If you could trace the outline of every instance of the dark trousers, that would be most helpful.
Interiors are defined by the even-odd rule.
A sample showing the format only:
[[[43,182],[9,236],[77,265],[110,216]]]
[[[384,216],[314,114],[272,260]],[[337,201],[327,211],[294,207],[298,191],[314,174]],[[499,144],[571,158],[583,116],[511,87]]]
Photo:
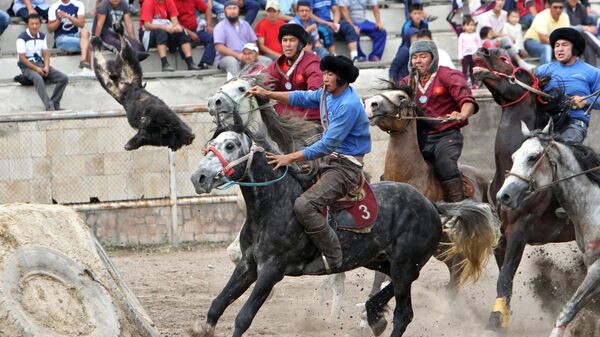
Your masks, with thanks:
[[[461,177],[457,162],[462,152],[463,142],[463,137],[459,130],[446,130],[442,132],[427,135],[422,150],[424,158],[428,161],[432,163],[433,168],[440,181],[445,181],[456,178]]]
[[[321,211],[328,205],[331,205],[339,198],[354,190],[357,186],[363,169],[347,159],[329,156],[326,157],[319,159],[320,171],[321,176],[317,182],[300,196],[296,200],[294,206],[294,210],[296,217],[307,233],[312,233],[322,231],[327,225],[325,218],[321,215]]]
[[[216,52],[214,44],[213,35],[203,30],[196,32],[201,42],[204,47],[204,52],[200,61],[201,63],[205,63],[211,65],[214,63],[215,55],[216,57]]]
[[[170,52],[174,52],[182,45],[191,41],[189,37],[185,32],[169,33],[166,30],[160,29],[149,31],[145,31],[142,29],[140,29],[140,39],[142,42],[146,51],[150,48],[155,47],[158,45],[166,45]]]
[[[102,33],[100,37],[104,43],[105,47],[110,50],[114,52],[119,52],[121,48],[121,43],[119,34],[113,31],[108,30]],[[138,52],[144,51],[144,48],[141,43],[137,40],[131,37],[126,37],[133,49]]]
[[[471,55],[464,55],[462,61],[462,71],[466,79],[470,78],[471,80],[471,84],[476,84],[476,80],[473,71],[474,65],[473,56]]]
[[[16,16],[17,16],[21,17],[24,22],[27,22],[29,15],[27,8],[21,8],[16,14],[15,12]],[[39,16],[43,18],[45,20],[43,21],[48,21],[48,10],[50,9],[43,10],[37,6],[33,9],[35,9]]]
[[[322,24],[318,24],[317,29],[319,34],[323,40],[323,45],[327,48],[331,47],[335,42],[335,38],[342,40],[347,44],[358,41],[359,37],[356,33],[352,25],[343,21],[339,21],[340,28],[337,33],[333,31],[330,27]]]
[[[33,70],[28,68],[23,68],[21,69],[24,76],[33,82],[36,90],[44,105],[46,110],[54,110],[59,107],[63,93],[68,83],[68,78],[66,75],[50,66],[48,76],[44,78]],[[52,96],[48,98],[48,94],[46,90],[46,81],[49,83],[56,83]],[[39,64],[38,66],[43,66],[43,64]]]

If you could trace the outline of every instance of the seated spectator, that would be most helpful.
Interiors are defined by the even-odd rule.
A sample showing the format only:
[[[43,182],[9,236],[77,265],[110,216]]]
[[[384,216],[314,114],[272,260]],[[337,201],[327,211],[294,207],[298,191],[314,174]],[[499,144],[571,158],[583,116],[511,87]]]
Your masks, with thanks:
[[[493,36],[493,31],[491,27],[486,26],[481,28],[479,33],[481,41],[482,41],[482,46],[490,50],[497,49],[499,53],[502,53],[502,51],[498,49],[500,48],[500,44]]]
[[[340,21],[340,12],[335,0],[313,0],[313,13],[312,17],[317,23],[317,28],[320,35],[323,40],[324,45],[328,50],[331,55],[335,54],[335,38],[343,39],[347,45],[350,52],[350,59],[354,61],[356,60],[358,55],[357,48],[358,35],[350,24],[344,21]]]
[[[179,48],[183,54],[188,70],[199,70],[192,58],[190,39],[176,17],[179,15],[174,0],[145,0],[142,5],[140,17],[140,38],[146,51],[153,47],[157,47],[159,55],[161,61],[162,71],[176,71],[169,63],[167,59],[167,47],[170,51],[174,51]]]
[[[261,8],[261,3],[258,1],[265,1],[263,0],[236,0],[239,10],[245,10],[245,19],[251,26],[254,21],[257,15]],[[215,2],[218,2],[224,6],[232,0],[215,0]]]
[[[304,50],[313,51],[320,59],[326,56],[330,53],[325,49],[321,43],[319,34],[317,30],[317,25],[315,21],[311,18],[312,12],[311,5],[311,1],[302,0],[297,3],[297,15],[288,23],[294,23],[302,26],[309,35],[310,40],[308,42]]]
[[[270,0],[267,2],[266,9],[267,13],[265,18],[264,18],[258,22],[255,28],[255,32],[258,40],[258,46],[261,54],[274,60],[280,57],[282,52],[280,44],[278,40],[278,35],[280,27],[284,25],[285,21],[279,18],[280,11],[279,10],[279,4],[278,0]]]
[[[404,10],[405,20],[407,20],[408,21],[410,17],[409,13],[410,9],[413,4],[421,4],[421,0],[403,0],[404,2]],[[424,9],[423,10],[423,17],[427,19],[428,23],[437,19],[437,17],[432,15],[428,15]],[[453,0],[454,3],[457,0]]]
[[[83,68],[92,69],[89,62],[90,58],[89,43],[90,37],[89,32],[85,27],[85,11],[83,3],[77,0],[61,0],[49,6],[48,15],[48,32],[54,32],[55,46],[68,52],[81,52],[81,60],[78,68]]]
[[[206,3],[208,7],[212,9],[212,13],[216,15],[219,22],[225,18],[224,11],[224,6],[221,2],[211,0],[207,0]]]
[[[502,33],[509,37],[513,42],[513,44],[517,50],[519,56],[525,57],[527,54],[524,49],[522,27],[519,21],[520,18],[518,9],[513,9],[508,12],[507,21],[502,30]]]
[[[120,37],[113,27],[116,24],[121,24],[127,34],[127,38],[133,49],[138,52],[143,52],[143,47],[136,36],[129,11],[129,6],[127,0],[102,0],[100,4],[96,8],[96,15],[93,24],[92,30],[95,36],[100,37],[104,43],[104,46],[114,52],[120,51],[121,46]],[[143,54],[145,59],[149,54]]]
[[[363,34],[368,36],[372,41],[372,51],[368,57],[368,61],[380,61],[384,52],[387,36],[387,34],[381,21],[381,16],[377,0],[340,0],[340,10],[345,21],[351,24],[358,35]],[[367,59],[360,46],[360,39],[357,40],[358,62],[366,61]],[[366,8],[371,6],[376,23],[374,23],[366,19]]]
[[[261,61],[263,60],[259,60],[259,50],[258,46],[254,43],[246,43],[242,49],[242,62],[241,60],[242,69],[239,74],[239,76],[255,74],[259,73],[266,69],[268,65]]]
[[[316,90],[323,85],[323,76],[320,67],[320,59],[314,53],[304,50],[305,45],[309,42],[309,35],[300,25],[291,23],[282,26],[278,34],[278,38],[281,44],[283,55],[271,64],[264,72],[274,78],[274,91]],[[311,108],[313,109],[295,107],[280,103],[276,103],[274,107],[277,113],[281,115],[292,115],[316,122],[320,122],[319,108]]]
[[[595,67],[597,63],[596,59],[600,54],[600,41],[596,35],[598,31],[596,25],[588,24],[590,22],[587,11],[584,5],[577,0],[567,0],[565,3],[566,8],[565,9],[569,18],[570,25],[580,33],[586,42],[586,46],[583,55],[585,62]]]
[[[409,47],[400,45],[398,50],[390,66],[389,73],[389,80],[397,84],[402,78],[406,77],[409,73],[408,67],[409,59]],[[418,29],[414,27],[410,27],[407,34],[410,43],[416,41],[417,37]]]
[[[214,42],[217,53],[215,61],[219,69],[223,69],[233,76],[238,76],[243,56],[242,51],[243,47],[248,43],[256,43],[257,38],[249,23],[239,19],[239,6],[237,0],[229,0],[225,5],[225,15],[226,19],[218,23],[214,30]],[[258,58],[262,64],[269,64],[271,59],[259,55]]]
[[[541,11],[545,10],[545,6],[546,0],[518,0],[517,4],[517,8],[519,9],[520,18],[520,22],[523,27],[526,31],[531,25],[534,19]]]
[[[278,0],[279,5],[280,9],[280,18],[286,22],[288,22],[292,20],[297,13],[297,9],[294,7],[297,7],[297,1],[295,0]]]
[[[204,50],[201,60],[198,64],[198,69],[207,69],[213,64],[216,54],[212,32],[212,14],[210,9],[207,4],[202,0],[174,0],[179,13],[178,20],[185,30],[186,34],[190,37],[191,42],[203,44]],[[196,12],[205,13],[206,20],[204,22],[203,26],[199,26]]]
[[[523,68],[531,71],[535,66],[524,61],[519,55],[518,50],[510,36],[505,35],[502,31],[507,22],[507,12],[502,9],[504,5],[504,0],[496,0],[494,6],[490,11],[483,13],[476,17],[478,24],[478,31],[480,31],[482,27],[491,27],[490,39],[494,39],[502,50],[505,50],[512,61],[519,66]],[[488,38],[487,34],[483,34],[481,39]]]
[[[41,26],[41,17],[35,13],[28,15],[27,30],[20,34],[16,42],[16,47],[19,59],[18,64],[24,77],[32,82],[47,111],[60,110],[60,102],[64,91],[68,83],[68,77],[59,71],[49,66],[50,62],[50,56],[48,51],[47,42],[45,34],[39,31]],[[45,84],[47,82],[56,84],[52,96],[48,97]]]
[[[420,3],[412,4],[409,10],[409,18],[403,26],[402,31],[402,41],[401,46],[409,48],[410,46],[410,39],[408,35],[409,29],[412,27],[418,30],[423,29],[428,29],[428,21],[423,19],[423,7]]]
[[[48,15],[49,5],[46,0],[14,0],[13,4],[12,9],[16,16],[21,17],[25,23],[29,15],[35,13],[37,14],[46,21],[48,21]]]
[[[5,31],[8,26],[10,22],[10,17],[8,13],[4,11],[0,10],[0,35]]]
[[[530,27],[524,35],[524,44],[525,48],[529,54],[535,57],[540,57],[540,63],[545,64],[551,61],[553,53],[553,48],[549,44],[549,36],[554,29],[564,27],[569,27],[570,24],[568,15],[563,12],[564,7],[563,0],[548,0],[550,7],[542,11],[536,15]]]

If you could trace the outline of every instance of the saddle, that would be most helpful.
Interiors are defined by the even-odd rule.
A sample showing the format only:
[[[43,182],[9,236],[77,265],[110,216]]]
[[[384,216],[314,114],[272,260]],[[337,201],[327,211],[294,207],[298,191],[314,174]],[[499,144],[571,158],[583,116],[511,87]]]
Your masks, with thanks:
[[[336,201],[334,205],[328,206],[324,209],[322,213],[331,227],[337,230],[345,230],[360,233],[370,233],[373,224],[377,217],[378,211],[377,201],[370,185],[362,174],[360,180],[355,190],[340,198]]]

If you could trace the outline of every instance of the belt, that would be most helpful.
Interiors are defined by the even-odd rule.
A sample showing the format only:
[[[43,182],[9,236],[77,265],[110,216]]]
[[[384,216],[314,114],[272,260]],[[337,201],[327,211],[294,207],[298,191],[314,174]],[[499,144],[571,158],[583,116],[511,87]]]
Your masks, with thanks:
[[[331,155],[332,157],[343,158],[348,160],[354,164],[360,167],[363,167],[364,163],[364,156],[355,156],[342,154],[335,152],[331,153]]]

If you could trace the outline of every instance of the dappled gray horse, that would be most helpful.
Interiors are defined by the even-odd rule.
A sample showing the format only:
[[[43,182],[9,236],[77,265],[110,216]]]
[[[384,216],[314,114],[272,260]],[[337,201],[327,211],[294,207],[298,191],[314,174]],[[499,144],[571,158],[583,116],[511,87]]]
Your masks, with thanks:
[[[274,170],[267,162],[265,152],[273,150],[264,139],[248,137],[246,129],[231,131],[216,132],[214,139],[209,142],[208,151],[191,179],[197,193],[206,193],[229,182],[240,184],[247,207],[247,219],[240,236],[242,257],[224,289],[212,302],[204,325],[195,325],[191,332],[194,337],[213,337],[217,322],[227,307],[243,294],[251,285],[255,284],[251,294],[236,318],[233,336],[240,337],[247,329],[274,286],[286,276],[301,276],[305,266],[319,256],[317,248],[312,244],[293,214],[293,202],[303,191],[303,185],[289,167]],[[489,206],[466,201],[458,203],[434,205],[409,185],[391,182],[382,182],[371,185],[379,206],[378,216],[369,233],[357,233],[349,231],[337,231],[343,251],[343,264],[332,272],[341,272],[363,267],[383,272],[391,277],[393,281],[366,302],[368,323],[376,336],[384,332],[387,323],[383,314],[384,308],[391,298],[395,297],[396,304],[391,337],[401,337],[412,319],[411,285],[438,246],[442,228],[440,216],[456,217],[456,223],[449,229],[457,252],[463,252],[470,261],[483,261],[482,255],[488,255],[495,243],[484,240],[497,234],[496,221]],[[481,269],[473,270],[473,278]],[[324,268],[319,274],[325,274]]]
[[[600,207],[600,157],[591,149],[583,145],[563,143],[552,135],[552,122],[550,122],[543,131],[530,131],[523,122],[522,131],[526,139],[522,145],[513,155],[513,166],[497,195],[497,200],[510,209],[518,207],[526,196],[540,190],[550,188],[575,225],[576,243],[583,254],[584,262],[587,268],[587,275],[572,297],[567,303],[560,314],[549,337],[562,337],[568,324],[573,320],[575,316],[591,299],[600,295]]]

